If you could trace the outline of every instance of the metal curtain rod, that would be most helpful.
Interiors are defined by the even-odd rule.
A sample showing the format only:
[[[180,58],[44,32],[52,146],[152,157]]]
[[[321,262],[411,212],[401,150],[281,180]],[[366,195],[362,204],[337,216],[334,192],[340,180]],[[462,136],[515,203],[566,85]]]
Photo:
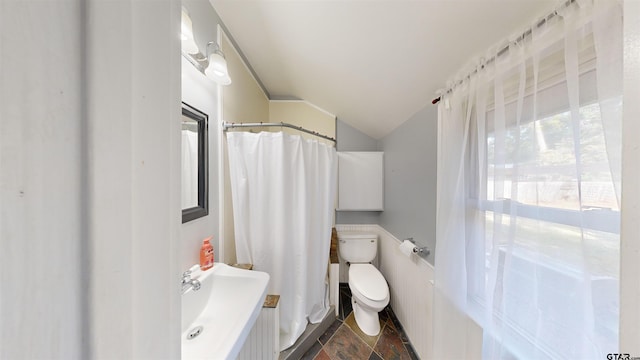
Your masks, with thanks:
[[[483,69],[489,64],[495,61],[497,57],[498,57],[508,52],[510,45],[515,44],[519,42],[532,35],[533,28],[529,28],[513,41],[501,49],[492,57],[487,60],[486,63],[481,66],[481,69]],[[552,12],[536,23],[535,28],[540,28],[545,24],[558,15],[558,8],[567,8],[577,1],[575,0],[568,0],[561,5]],[[462,84],[465,80],[470,79],[470,77],[478,73],[478,67],[472,71],[466,76],[460,80],[456,82],[449,88],[444,92],[446,94],[452,92],[454,88]],[[442,96],[440,96],[432,100],[432,104],[436,104],[440,101]]]
[[[231,123],[223,122],[223,130],[226,131],[231,128],[257,127],[285,127],[290,128],[310,134],[333,142],[335,143],[337,141],[335,139],[317,132],[295,125],[290,124],[282,122],[278,123],[262,123],[264,122],[256,123]]]

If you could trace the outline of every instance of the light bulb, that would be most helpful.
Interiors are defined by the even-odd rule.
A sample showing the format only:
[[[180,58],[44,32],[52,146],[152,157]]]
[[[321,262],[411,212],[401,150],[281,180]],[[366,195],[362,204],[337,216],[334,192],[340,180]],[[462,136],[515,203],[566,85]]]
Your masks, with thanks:
[[[212,53],[209,57],[209,65],[205,71],[205,75],[217,83],[221,85],[227,85],[231,84],[231,80],[228,74],[228,70],[226,60],[220,55],[218,51]]]

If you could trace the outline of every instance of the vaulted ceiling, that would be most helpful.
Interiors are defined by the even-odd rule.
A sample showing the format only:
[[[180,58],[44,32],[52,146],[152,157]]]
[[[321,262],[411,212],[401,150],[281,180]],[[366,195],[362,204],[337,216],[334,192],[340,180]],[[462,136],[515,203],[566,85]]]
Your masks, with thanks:
[[[473,58],[483,55],[491,46],[520,33],[538,18],[550,12],[557,0],[427,0],[417,1],[395,0],[362,1],[354,0],[333,1],[309,0],[287,1],[259,0],[210,0],[272,99],[304,99],[336,115],[341,120],[374,138],[382,138],[429,103],[455,74]]]

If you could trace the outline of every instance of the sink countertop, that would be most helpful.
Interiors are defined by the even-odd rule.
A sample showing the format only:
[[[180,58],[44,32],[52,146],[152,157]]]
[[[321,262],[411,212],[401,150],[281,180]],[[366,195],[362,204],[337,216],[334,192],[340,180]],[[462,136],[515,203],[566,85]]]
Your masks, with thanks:
[[[262,272],[239,269],[220,263],[215,263],[214,267],[201,273],[195,278],[202,283],[202,288],[198,291],[188,290],[183,296],[182,359],[234,359],[238,354],[259,314],[266,296],[269,279],[269,274]],[[186,337],[198,326],[202,327],[201,334],[190,340]]]

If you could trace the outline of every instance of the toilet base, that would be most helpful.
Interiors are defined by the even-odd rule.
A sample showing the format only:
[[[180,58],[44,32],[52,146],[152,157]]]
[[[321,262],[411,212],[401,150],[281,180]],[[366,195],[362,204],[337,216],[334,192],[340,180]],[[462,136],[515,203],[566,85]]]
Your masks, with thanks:
[[[355,298],[356,297],[352,297],[352,306],[357,326],[367,335],[372,336],[377,336],[380,332],[380,325],[378,312],[368,310],[358,304]]]

